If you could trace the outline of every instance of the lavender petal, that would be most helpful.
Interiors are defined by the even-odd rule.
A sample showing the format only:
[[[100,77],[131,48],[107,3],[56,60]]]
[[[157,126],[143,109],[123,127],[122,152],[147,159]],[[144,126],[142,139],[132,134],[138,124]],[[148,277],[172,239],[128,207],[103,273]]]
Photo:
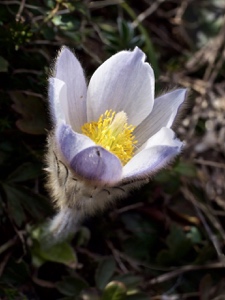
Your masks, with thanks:
[[[94,146],[85,149],[77,154],[71,161],[70,165],[74,172],[79,176],[84,179],[94,182],[99,185],[107,185],[111,186],[120,181],[122,173],[122,168],[120,160],[114,155],[100,146]]]

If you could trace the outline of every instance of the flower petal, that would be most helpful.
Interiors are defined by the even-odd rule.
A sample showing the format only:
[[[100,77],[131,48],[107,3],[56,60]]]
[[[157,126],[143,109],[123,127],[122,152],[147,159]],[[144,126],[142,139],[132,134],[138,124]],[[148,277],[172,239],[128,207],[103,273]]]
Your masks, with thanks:
[[[87,148],[92,146],[96,144],[90,139],[87,136],[74,132],[70,126],[64,123],[62,123],[57,127],[56,132],[56,136],[57,146],[66,162],[67,162],[69,165],[72,160],[77,154],[78,153],[86,148]]]
[[[70,164],[74,172],[79,176],[84,179],[89,180],[98,185],[106,185],[110,186],[120,181],[122,173],[122,166],[120,160],[114,155],[100,146],[94,146],[85,149],[77,154],[73,159]]]
[[[76,57],[72,53],[72,52],[65,47],[63,47],[57,58],[55,66],[55,77],[65,82],[67,90],[67,99],[63,100],[68,102],[63,108],[67,110],[66,114],[68,114],[69,119],[69,123],[76,132],[81,132],[81,126],[87,121],[86,112],[86,96],[87,90],[86,83],[83,70],[79,62]]]
[[[183,143],[178,139],[175,138],[175,134],[173,130],[169,128],[165,127],[163,127],[155,134],[150,138],[138,149],[137,153],[138,153],[145,149],[155,146],[161,146],[161,145],[166,146],[177,147],[175,146],[182,147]]]
[[[179,109],[181,105],[184,101],[187,93],[187,89],[177,89],[177,90],[167,93],[155,99],[154,105],[152,111],[142,123],[135,129],[134,134],[138,141],[138,145],[142,145],[143,143],[157,132],[163,127],[171,127],[173,123]]]
[[[139,152],[124,166],[123,171],[123,181],[128,181],[142,179],[148,177],[167,165],[170,161],[172,159],[181,152],[182,146],[183,145],[181,141],[174,138],[174,133],[171,129],[167,128],[163,128],[146,142],[143,150]]]
[[[152,175],[167,165],[174,157],[180,153],[180,149],[178,147],[160,146],[155,146],[141,152],[134,157],[123,169],[123,182],[126,182],[134,180],[138,180],[146,178]]]
[[[154,98],[154,74],[152,68],[148,63],[144,62],[145,58],[145,54],[137,47],[132,52],[126,51],[122,51],[114,55],[100,66],[95,72],[92,77],[88,88],[87,103],[87,113],[88,121],[95,121],[107,110],[111,109],[116,112],[123,111],[127,114],[129,124],[136,126],[142,122],[152,110]]]
[[[49,78],[49,87],[48,91],[50,103],[50,110],[53,121],[55,125],[58,123],[66,120],[65,110],[62,109],[62,103],[63,101],[66,102],[67,96],[65,83],[62,81],[58,79],[54,78]]]

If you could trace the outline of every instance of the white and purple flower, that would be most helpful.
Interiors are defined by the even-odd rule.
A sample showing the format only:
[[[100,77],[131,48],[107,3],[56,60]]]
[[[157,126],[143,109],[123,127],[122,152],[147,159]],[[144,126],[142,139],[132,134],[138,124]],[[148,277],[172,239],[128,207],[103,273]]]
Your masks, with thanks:
[[[59,189],[53,193],[60,209],[75,206],[79,202],[81,207],[86,207],[85,200],[83,196],[90,189],[89,195],[94,195],[96,203],[101,192],[107,190],[112,192],[114,187],[118,188],[147,178],[168,164],[174,157],[180,153],[183,145],[181,141],[175,137],[175,134],[171,127],[180,108],[186,97],[187,89],[177,89],[154,99],[154,73],[150,65],[145,62],[145,54],[137,47],[132,51],[121,51],[107,60],[96,70],[87,86],[83,70],[79,62],[72,52],[65,47],[63,47],[56,60],[53,77],[49,81],[49,87],[50,109],[54,125],[54,131],[50,138],[54,142],[49,151],[55,153],[52,159],[57,167],[49,167],[51,185],[56,184],[66,187],[66,181],[71,177],[76,184],[74,195],[68,195],[68,189],[62,193]],[[59,174],[60,170],[59,163],[66,169],[64,185]],[[60,197],[76,199],[71,202],[64,199],[59,200]],[[84,189],[81,193],[81,184]],[[53,175],[59,178],[53,179]]]

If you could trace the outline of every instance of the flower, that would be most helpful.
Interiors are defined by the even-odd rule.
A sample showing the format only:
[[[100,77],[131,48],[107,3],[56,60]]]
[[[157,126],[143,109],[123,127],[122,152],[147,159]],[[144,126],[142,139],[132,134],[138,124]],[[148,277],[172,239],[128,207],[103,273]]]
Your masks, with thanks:
[[[179,109],[185,98],[186,89],[178,89],[163,95],[154,101],[154,74],[150,65],[146,63],[144,53],[137,47],[132,51],[122,51],[114,55],[101,65],[93,75],[87,88],[82,68],[77,58],[64,46],[56,61],[54,78],[50,78],[49,93],[53,118],[57,127],[56,134],[57,145],[60,151],[64,161],[79,178],[91,181],[101,185],[117,185],[122,182],[145,178],[163,167],[175,156],[181,152],[182,142],[176,139],[171,127]]]
[[[132,51],[122,51],[114,55],[103,63],[95,72],[91,78],[87,88],[83,70],[78,60],[68,48],[63,47],[56,60],[53,75],[49,80],[49,87],[50,109],[55,129],[49,139],[49,153],[54,153],[54,157],[49,159],[54,165],[49,164],[50,182],[52,193],[61,210],[67,207],[83,207],[98,205],[86,200],[89,196],[97,199],[96,203],[102,207],[100,203],[107,202],[106,194],[100,202],[101,191],[109,191],[108,196],[112,198],[113,188],[127,187],[131,188],[135,182],[141,182],[165,166],[177,155],[181,152],[183,144],[175,135],[171,127],[180,108],[186,97],[187,89],[178,89],[167,93],[154,100],[154,73],[150,65],[145,62],[145,54],[137,47]],[[71,179],[69,184],[67,178]]]

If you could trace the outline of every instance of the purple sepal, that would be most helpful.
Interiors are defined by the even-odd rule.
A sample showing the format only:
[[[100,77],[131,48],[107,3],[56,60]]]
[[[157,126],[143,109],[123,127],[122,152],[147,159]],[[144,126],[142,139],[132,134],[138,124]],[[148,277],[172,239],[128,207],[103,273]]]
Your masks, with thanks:
[[[57,127],[56,134],[56,139],[58,147],[60,151],[68,163],[72,162],[71,161],[76,155],[78,153],[86,148],[90,147],[94,145],[94,143],[91,139],[84,135],[77,133],[72,130],[71,126],[64,123],[62,123]]]
[[[93,182],[98,185],[108,185],[112,186],[121,180],[122,172],[122,166],[120,160],[114,155],[100,146],[94,146],[85,149],[77,154],[72,160],[70,164],[71,167],[76,174],[82,178]]]

